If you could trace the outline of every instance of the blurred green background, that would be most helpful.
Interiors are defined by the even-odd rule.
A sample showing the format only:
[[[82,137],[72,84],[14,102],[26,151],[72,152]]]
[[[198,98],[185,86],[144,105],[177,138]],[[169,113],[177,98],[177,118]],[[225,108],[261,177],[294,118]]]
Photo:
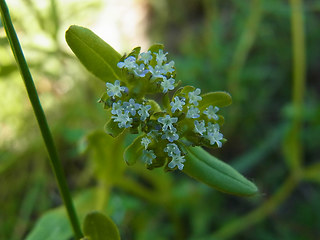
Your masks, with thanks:
[[[47,116],[80,217],[90,210],[100,210],[111,216],[119,228],[123,239],[283,239],[320,239],[320,163],[319,159],[320,133],[320,2],[311,0],[300,1],[264,0],[227,1],[219,0],[86,0],[82,1],[70,0],[12,0],[8,2],[13,21],[28,62],[44,109]],[[221,110],[226,120],[222,132],[229,141],[220,149],[210,152],[233,166],[259,186],[261,195],[250,198],[241,198],[223,194],[191,179],[180,172],[166,173],[161,170],[149,171],[141,164],[128,168],[122,159],[123,148],[131,139],[127,137],[114,140],[102,132],[106,117],[102,106],[96,102],[105,90],[105,85],[85,70],[69,49],[64,39],[64,33],[72,23],[90,28],[122,54],[139,45],[145,50],[154,42],[164,43],[171,59],[176,62],[177,79],[200,88],[205,92],[222,90],[230,92],[233,98],[233,105]],[[0,239],[71,239],[72,233],[65,218],[55,180],[50,168],[47,154],[34,115],[4,32],[1,25],[0,33]]]

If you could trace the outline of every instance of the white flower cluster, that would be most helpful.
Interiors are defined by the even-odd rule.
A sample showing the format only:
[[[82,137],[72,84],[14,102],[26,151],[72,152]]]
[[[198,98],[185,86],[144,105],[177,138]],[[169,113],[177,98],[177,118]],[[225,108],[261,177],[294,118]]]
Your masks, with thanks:
[[[134,84],[130,86],[125,82],[123,86],[119,86],[121,81],[117,80],[113,83],[106,83],[107,93],[111,102],[110,106],[112,115],[111,119],[116,123],[119,128],[134,128],[139,130],[139,132],[144,134],[141,139],[142,153],[142,160],[149,166],[156,165],[164,159],[169,159],[167,166],[171,169],[177,168],[183,170],[185,159],[181,146],[183,140],[186,139],[192,142],[192,145],[199,145],[201,139],[211,145],[222,146],[223,135],[219,132],[220,128],[218,122],[219,116],[216,114],[220,108],[209,105],[204,111],[200,111],[202,98],[200,95],[202,91],[198,88],[182,93],[177,91],[168,106],[161,110],[153,107],[149,104],[148,100],[142,97],[139,98]],[[137,81],[143,81],[140,79],[147,79],[147,84],[157,85],[158,92],[167,93],[175,88],[175,70],[173,61],[167,62],[167,54],[160,49],[156,53],[151,51],[130,55],[118,63],[117,66],[125,71]],[[190,128],[185,126],[190,123],[194,126]]]
[[[114,122],[118,122],[118,127],[121,128],[127,128],[132,127],[131,123],[133,122],[133,117],[136,116],[137,111],[141,121],[144,121],[150,116],[149,111],[151,108],[151,106],[137,103],[135,101],[132,97],[128,102],[123,102],[122,104],[121,100],[117,100],[119,101],[113,103],[111,113],[112,113],[112,117],[110,118],[114,119]]]
[[[134,73],[138,77],[145,77],[149,73],[151,73],[151,80],[154,80],[160,78],[161,80],[160,84],[164,94],[170,90],[174,89],[175,80],[173,77],[173,72],[175,71],[174,66],[174,61],[167,62],[167,57],[165,56],[169,53],[164,53],[161,49],[156,53],[151,53],[151,51],[140,53],[138,59],[134,56],[130,56],[126,58],[123,62],[120,62],[116,65],[120,68],[126,69],[130,72]],[[154,67],[150,63],[154,58],[156,64]]]

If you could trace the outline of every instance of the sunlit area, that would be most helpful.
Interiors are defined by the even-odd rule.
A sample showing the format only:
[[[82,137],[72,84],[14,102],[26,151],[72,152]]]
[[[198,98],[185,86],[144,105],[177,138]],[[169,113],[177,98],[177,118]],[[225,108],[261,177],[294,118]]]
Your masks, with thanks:
[[[196,239],[202,240],[243,239],[248,240],[267,239],[320,239],[320,162],[319,158],[320,138],[320,30],[320,2],[296,0],[285,1],[273,0],[224,1],[220,0],[82,0],[6,0],[14,27],[35,85],[38,96],[48,124],[63,172],[56,173],[54,160],[47,150],[50,143],[39,124],[27,91],[28,81],[21,76],[26,72],[16,60],[9,42],[5,14],[1,14],[0,35],[0,239],[19,240],[123,239],[128,240]],[[71,210],[64,196],[65,192],[71,196],[78,223],[70,217]],[[66,188],[60,186],[61,174],[65,177]],[[0,0],[2,9],[6,1]]]

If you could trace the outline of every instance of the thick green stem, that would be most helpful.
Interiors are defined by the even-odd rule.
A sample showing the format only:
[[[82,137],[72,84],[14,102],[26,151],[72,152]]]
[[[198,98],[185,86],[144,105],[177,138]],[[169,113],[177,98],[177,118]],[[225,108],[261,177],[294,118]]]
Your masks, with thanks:
[[[72,201],[65,177],[54,143],[46,118],[38,97],[38,96],[32,77],[25,59],[17,36],[15,31],[10,17],[8,8],[4,0],[0,0],[0,9],[2,22],[6,32],[9,41],[11,46],[12,51],[25,84],[26,89],[31,103],[47,149],[49,156],[51,166],[56,177],[57,183],[69,217],[76,239],[80,239],[82,235],[79,223]]]

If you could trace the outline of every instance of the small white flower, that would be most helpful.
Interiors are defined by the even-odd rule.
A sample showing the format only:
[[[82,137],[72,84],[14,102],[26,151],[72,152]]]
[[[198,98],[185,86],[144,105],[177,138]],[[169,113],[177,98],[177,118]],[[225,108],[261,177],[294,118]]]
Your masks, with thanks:
[[[119,112],[117,116],[113,116],[110,118],[114,119],[114,122],[118,122],[119,129],[120,128],[127,128],[133,126],[131,125],[132,121],[132,117],[131,119],[128,115],[129,114],[128,112],[124,113],[121,112],[120,114]]]
[[[151,105],[140,105],[140,111],[139,109],[138,113],[141,117],[140,119],[143,121],[145,121],[148,116],[149,118],[150,114],[147,112],[151,109]]]
[[[174,128],[172,124],[177,122],[178,120],[178,118],[176,117],[172,117],[171,119],[170,115],[166,115],[165,117],[159,117],[157,121],[162,124],[163,124],[162,130],[164,131],[168,129],[168,128],[170,129],[174,129]]]
[[[137,111],[140,107],[140,104],[139,103],[135,103],[135,101],[132,97],[129,101],[130,102],[124,102],[123,105],[124,111],[129,113],[133,116],[137,115],[136,114],[136,109]]]
[[[146,150],[148,146],[151,142],[151,140],[147,137],[143,137],[141,140],[141,145],[143,145]]]
[[[183,170],[185,159],[184,156],[176,155],[177,156],[173,156],[172,159],[172,161],[167,165],[171,168],[175,168],[177,166],[179,170]]]
[[[201,101],[202,99],[202,97],[201,96],[197,96],[201,93],[201,91],[198,87],[195,91],[191,92],[188,93],[189,99],[189,103],[194,104],[196,106],[198,106],[198,101]]]
[[[148,64],[150,60],[151,62],[152,58],[152,55],[150,51],[146,52],[144,52],[140,53],[140,60],[141,60],[145,63],[143,64]]]
[[[112,109],[111,112],[113,115],[117,115],[123,111],[122,105],[121,104],[121,100],[120,100],[116,103],[115,101],[112,105]]]
[[[166,55],[169,53],[163,53],[163,50],[160,49],[158,53],[155,53],[156,57],[156,60],[158,65],[162,65],[163,62],[167,60]]]
[[[207,131],[208,133],[212,132],[212,133],[216,131],[219,131],[220,129],[220,128],[219,124],[215,123],[217,124],[213,124],[210,122],[208,122]]]
[[[171,142],[175,141],[179,139],[179,135],[175,132],[178,131],[174,128],[164,131],[164,135],[162,135],[162,139],[166,139],[170,142]]]
[[[169,154],[167,155],[171,157],[175,155],[180,155],[181,152],[178,146],[174,143],[170,143],[164,148],[164,152],[166,152]]]
[[[106,83],[107,91],[108,96],[112,97],[115,96],[121,97],[122,96],[121,92],[125,91],[126,89],[125,87],[121,87],[120,85],[120,81],[118,80],[117,79],[114,83],[114,84],[108,82]]]
[[[193,107],[188,108],[188,112],[187,113],[186,118],[199,118],[200,116],[199,112],[200,113],[199,109],[192,106]]]
[[[146,163],[146,164],[151,165],[154,158],[155,160],[156,156],[157,155],[155,155],[153,150],[143,150],[142,160]]]
[[[138,76],[141,77],[145,77],[145,76],[149,71],[145,69],[145,65],[144,64],[140,64],[140,66],[138,66],[134,69],[134,73]]]
[[[172,78],[167,79],[166,77],[163,77],[163,82],[162,80],[161,85],[163,89],[163,93],[165,93],[169,90],[173,90],[174,89],[174,85],[173,85],[175,82],[176,81]]]
[[[125,62],[120,62],[116,65],[120,68],[127,68],[129,70],[135,69],[138,65],[136,63],[136,58],[134,56],[130,56],[128,57],[123,61]]]
[[[206,129],[204,120],[200,121],[200,122],[196,120],[194,122],[195,127],[194,130],[195,132],[200,134],[201,135],[206,132]]]
[[[219,118],[218,114],[217,116],[216,113],[217,111],[218,113],[219,109],[218,107],[214,107],[211,105],[202,113],[206,114],[209,119],[211,119],[218,120]]]
[[[173,68],[175,63],[173,62],[175,61],[170,61],[170,62],[162,66],[162,74],[167,75],[165,74],[170,73],[174,72],[174,68]]]
[[[148,67],[149,71],[152,75],[152,78],[150,79],[162,78],[164,77],[161,72],[162,70],[161,66],[157,65],[153,68],[150,64]]]
[[[185,100],[183,99],[179,100],[181,99],[178,96],[174,97],[174,101],[170,103],[171,107],[172,107],[171,110],[173,114],[177,109],[181,111],[182,111],[183,107],[184,104],[185,106]]]
[[[222,147],[222,143],[223,142],[219,141],[223,139],[223,134],[221,133],[217,130],[213,131],[215,132],[208,132],[207,137],[210,141],[210,144],[213,145],[216,143],[219,148]]]

